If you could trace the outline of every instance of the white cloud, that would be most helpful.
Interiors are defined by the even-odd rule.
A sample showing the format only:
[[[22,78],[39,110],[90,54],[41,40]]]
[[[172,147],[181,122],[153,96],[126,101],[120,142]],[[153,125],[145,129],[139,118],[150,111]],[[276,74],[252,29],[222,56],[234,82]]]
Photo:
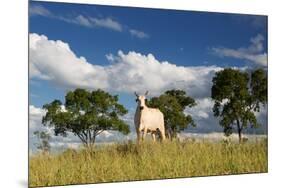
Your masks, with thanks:
[[[46,113],[43,109],[35,107],[36,106],[30,105],[29,108],[29,145],[32,151],[35,151],[36,149],[36,144],[38,143],[38,139],[37,138],[34,134],[35,131],[45,131],[49,133],[52,131],[46,127],[45,127],[41,124],[42,120],[42,118],[45,114]]]
[[[34,107],[36,106],[30,105],[29,108],[29,128],[34,129],[36,129],[38,125],[38,123],[41,124],[42,118],[45,114],[46,113],[43,109],[39,108]]]
[[[148,34],[142,31],[134,29],[131,29],[125,26],[116,20],[110,17],[100,17],[84,16],[80,14],[76,16],[71,16],[59,15],[55,14],[43,6],[41,5],[31,5],[29,9],[30,15],[33,16],[41,16],[59,20],[62,21],[72,24],[80,25],[81,26],[91,28],[104,28],[120,32],[124,31],[124,30],[129,33],[133,36],[141,39],[150,37]]]
[[[185,113],[191,115],[195,120],[206,119],[210,117],[210,112],[212,112],[212,108],[214,104],[214,102],[210,99],[212,98],[203,98],[201,99],[197,99],[196,101],[197,105],[191,108],[187,108],[185,111]]]
[[[31,16],[35,16],[36,15],[40,16],[47,17],[63,21],[69,23],[80,25],[86,27],[92,28],[96,27],[100,27],[109,29],[121,32],[123,29],[122,25],[120,23],[113,19],[108,17],[104,18],[88,17],[81,15],[80,15],[73,17],[69,17],[58,15],[57,15],[53,13],[43,6],[39,5],[31,5],[29,9],[29,12]]]
[[[188,131],[187,129],[187,132],[205,133],[214,132],[222,132],[223,130],[221,126],[219,124],[218,119],[213,116],[213,112],[212,110],[214,102],[213,102],[211,98],[207,97],[206,98],[196,99],[196,101],[197,105],[191,108],[186,108],[185,110],[185,114],[190,115],[191,115],[197,126],[194,128],[190,127]]]
[[[109,29],[121,32],[123,29],[122,25],[118,22],[114,20],[111,18],[103,18],[87,17],[82,15],[78,15],[77,17],[71,18],[61,16],[57,16],[56,18],[63,21],[74,24],[80,25],[86,27],[92,28],[96,27],[100,27]]]
[[[93,26],[91,22],[85,17],[81,15],[78,16],[74,18],[76,19],[71,20],[73,19],[69,19],[69,23],[70,22],[84,26],[88,27],[92,27]]]
[[[264,50],[263,44],[264,38],[261,34],[258,34],[258,35],[250,40],[251,44],[246,48],[242,47],[237,49],[233,49],[222,47],[216,47],[212,48],[213,53],[221,57],[230,57],[238,59],[246,60],[256,64],[256,65],[261,66],[267,66],[267,53],[263,52]]]
[[[149,38],[149,35],[142,31],[137,30],[133,29],[130,29],[129,31],[132,36],[142,39],[145,38]]]
[[[66,87],[81,87],[98,88],[102,88],[107,87],[106,79],[106,74],[103,67],[90,64],[87,61],[84,57],[77,57],[74,53],[70,48],[68,44],[63,42],[59,40],[55,41],[49,40],[45,35],[30,34],[30,78],[35,78],[36,77],[45,80],[49,80]]]
[[[210,95],[211,80],[215,72],[223,69],[216,66],[200,66],[190,67],[178,66],[166,61],[159,61],[151,54],[145,55],[132,51],[126,54],[120,50],[116,56],[110,54],[106,56],[111,63],[104,66],[90,64],[84,57],[79,57],[73,52],[68,44],[59,40],[55,41],[49,40],[46,36],[33,33],[30,36],[30,77],[48,80],[65,88],[74,88],[79,87],[91,89],[101,88],[108,91],[112,91],[133,93],[134,91],[141,92],[149,90],[152,95],[158,94],[163,91],[169,89],[183,89],[187,91],[189,95],[196,97],[204,97]]]
[[[122,25],[118,22],[110,18],[100,18],[102,19],[94,18],[90,17],[89,19],[94,26],[96,26],[112,29],[116,31],[120,31],[121,33],[122,29]]]
[[[29,12],[31,16],[33,16],[38,15],[47,17],[52,16],[51,12],[47,9],[40,5],[31,5],[29,9]]]
[[[119,50],[118,55],[113,57],[111,56],[109,60],[113,63],[110,67],[105,67],[106,71],[111,74],[113,79],[108,79],[109,84],[108,85],[118,91],[126,91],[130,93],[135,91],[139,92],[143,92],[149,90],[152,95],[158,94],[163,91],[169,89],[175,88],[176,89],[183,89],[187,90],[189,94],[194,96],[208,93],[208,89],[210,84],[210,80],[215,71],[221,70],[221,68],[215,66],[205,67],[190,67],[178,66],[169,62],[165,61],[161,62],[155,58],[152,54],[145,55],[132,51],[131,51],[126,54]]]

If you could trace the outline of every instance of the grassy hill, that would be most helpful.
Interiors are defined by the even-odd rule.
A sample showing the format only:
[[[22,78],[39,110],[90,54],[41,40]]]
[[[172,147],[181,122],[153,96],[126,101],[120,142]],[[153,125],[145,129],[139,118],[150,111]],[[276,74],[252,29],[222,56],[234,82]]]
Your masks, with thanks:
[[[263,139],[255,142],[247,142],[242,144],[223,142],[199,142],[187,141],[179,142],[179,141],[159,143],[146,142],[139,145],[131,142],[127,143],[107,145],[91,149],[73,150],[67,150],[60,154],[39,154],[30,156],[29,167],[29,184],[31,187],[38,186],[44,186],[74,184],[92,183],[122,181],[157,179],[183,177],[235,174],[246,173],[267,172],[267,140]]]

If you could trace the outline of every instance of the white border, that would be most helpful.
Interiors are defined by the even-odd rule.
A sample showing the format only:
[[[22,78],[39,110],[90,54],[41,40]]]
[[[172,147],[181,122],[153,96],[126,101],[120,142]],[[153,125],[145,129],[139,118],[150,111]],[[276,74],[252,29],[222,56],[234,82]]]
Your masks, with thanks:
[[[153,181],[145,181],[121,183],[113,183],[72,186],[67,187],[96,187],[101,188],[114,187],[114,188],[151,186],[164,188],[179,187],[226,187],[230,188],[245,187],[266,187],[272,185],[279,185],[281,152],[279,135],[281,131],[279,123],[280,99],[281,94],[280,89],[280,70],[281,61],[279,56],[280,52],[280,36],[281,32],[280,25],[280,6],[276,0],[226,0],[175,0],[171,1],[155,0],[93,0],[67,0],[67,2],[74,2],[95,4],[118,5],[138,7],[143,7],[206,11],[255,14],[262,14],[269,15],[269,112],[269,174],[258,174],[194,178]],[[0,120],[1,131],[0,142],[1,146],[0,165],[0,187],[27,187],[27,133],[28,114],[27,97],[27,57],[28,53],[27,44],[27,8],[28,2],[21,0],[11,0],[1,2],[0,11],[0,24],[1,22],[0,37],[1,52],[0,65],[1,87],[0,94],[1,104],[0,111],[1,122]]]

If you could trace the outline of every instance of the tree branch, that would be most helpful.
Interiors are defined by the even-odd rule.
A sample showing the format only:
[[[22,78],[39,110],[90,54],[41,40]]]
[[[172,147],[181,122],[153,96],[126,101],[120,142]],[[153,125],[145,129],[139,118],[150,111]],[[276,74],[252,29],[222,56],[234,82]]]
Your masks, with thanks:
[[[84,131],[82,131],[82,132],[85,137],[86,142],[88,143],[88,136],[86,132]]]
[[[87,142],[83,136],[84,135],[80,135],[78,132],[77,135],[84,144],[87,144]]]
[[[93,139],[91,134],[91,130],[88,130],[88,134],[90,139],[90,142],[92,142],[92,138]]]

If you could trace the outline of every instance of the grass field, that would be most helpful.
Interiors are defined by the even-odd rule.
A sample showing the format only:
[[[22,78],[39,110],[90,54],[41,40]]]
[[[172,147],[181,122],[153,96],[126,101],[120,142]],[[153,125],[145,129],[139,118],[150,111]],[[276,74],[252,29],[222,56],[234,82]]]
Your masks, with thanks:
[[[146,142],[138,146],[133,143],[128,143],[108,145],[96,148],[90,150],[84,149],[78,151],[72,150],[68,150],[60,154],[47,155],[39,154],[30,157],[29,168],[29,183],[30,187],[43,186],[91,183],[121,181],[156,179],[183,177],[218,175],[248,173],[263,172],[267,172],[267,140],[251,142],[241,144],[234,143],[194,142],[174,142],[156,143]]]

